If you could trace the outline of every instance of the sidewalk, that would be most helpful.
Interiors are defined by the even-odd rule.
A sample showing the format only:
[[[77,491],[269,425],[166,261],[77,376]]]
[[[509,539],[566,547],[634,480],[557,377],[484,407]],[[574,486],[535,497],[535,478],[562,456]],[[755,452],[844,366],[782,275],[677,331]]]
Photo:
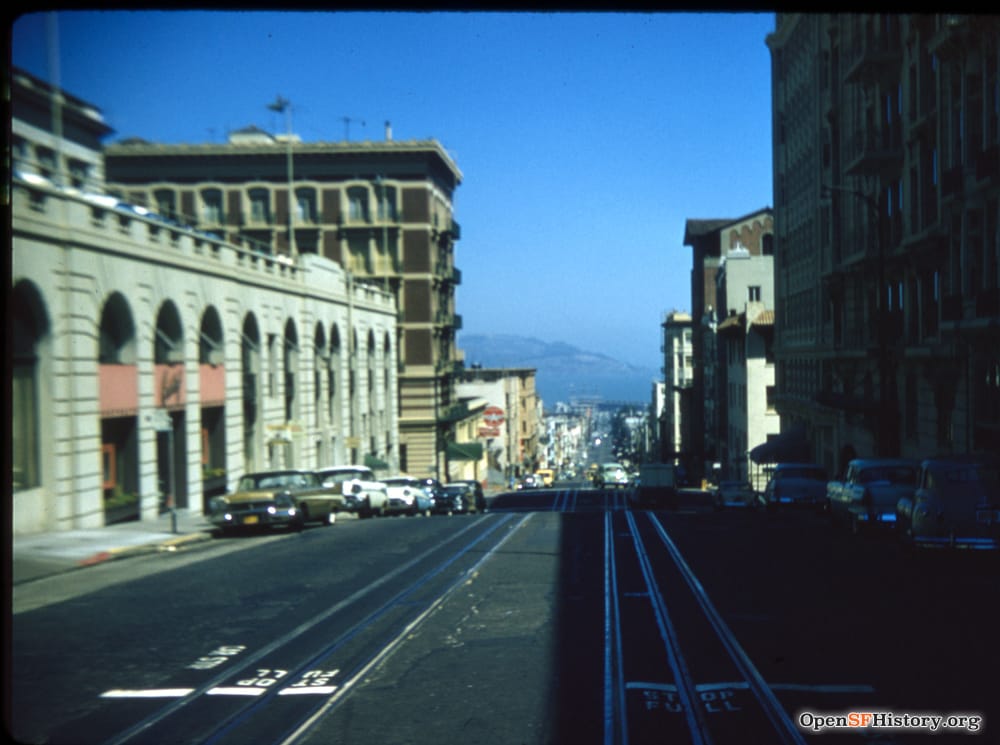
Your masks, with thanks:
[[[184,546],[212,539],[212,526],[201,514],[185,510],[176,510],[176,533],[173,516],[168,512],[153,520],[128,522],[104,527],[12,536],[11,580],[13,585],[113,560],[160,551],[174,551]]]

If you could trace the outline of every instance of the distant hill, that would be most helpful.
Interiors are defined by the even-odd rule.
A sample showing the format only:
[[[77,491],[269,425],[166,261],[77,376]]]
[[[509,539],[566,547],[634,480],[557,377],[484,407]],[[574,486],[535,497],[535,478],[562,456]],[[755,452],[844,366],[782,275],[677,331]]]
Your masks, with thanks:
[[[637,367],[602,354],[579,349],[563,342],[547,342],[535,338],[504,334],[463,334],[459,336],[458,347],[465,352],[465,367],[476,365],[492,368],[515,367],[536,368],[536,389],[547,407],[559,401],[568,401],[575,396],[595,396],[611,401],[632,401],[645,403],[650,401],[653,381],[660,379],[659,370]]]

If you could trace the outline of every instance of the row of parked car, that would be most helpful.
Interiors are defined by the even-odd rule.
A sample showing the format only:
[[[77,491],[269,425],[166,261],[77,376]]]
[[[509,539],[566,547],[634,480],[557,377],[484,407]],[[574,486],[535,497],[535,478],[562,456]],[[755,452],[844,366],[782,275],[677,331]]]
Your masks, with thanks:
[[[234,491],[210,500],[208,520],[223,533],[245,528],[266,527],[300,529],[307,523],[333,524],[340,513],[352,513],[360,517],[394,515],[469,514],[486,511],[486,500],[480,483],[476,481],[457,481],[444,484],[433,478],[420,479],[404,475],[379,480],[367,466],[351,465],[312,470],[290,469],[250,473],[240,478]]]
[[[772,511],[785,507],[806,506],[826,512],[834,525],[846,526],[854,533],[879,529],[895,535],[904,544],[920,547],[945,547],[1000,550],[1000,457],[983,454],[945,456],[922,459],[859,458],[851,461],[842,480],[828,480],[822,467],[812,464],[780,464],[776,466],[763,492],[755,493],[749,485],[739,482],[721,482],[715,492],[715,507],[752,506]]]

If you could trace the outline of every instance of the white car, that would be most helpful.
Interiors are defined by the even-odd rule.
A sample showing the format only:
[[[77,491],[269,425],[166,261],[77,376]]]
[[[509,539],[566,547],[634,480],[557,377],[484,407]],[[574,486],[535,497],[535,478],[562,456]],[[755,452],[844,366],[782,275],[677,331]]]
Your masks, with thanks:
[[[617,463],[605,463],[600,466],[594,480],[594,484],[596,488],[627,486],[629,482],[628,473],[622,465]]]
[[[418,479],[406,476],[396,476],[382,480],[387,489],[388,497],[387,512],[394,513],[417,514],[430,514],[433,502],[426,492],[423,483]]]
[[[345,510],[357,513],[361,518],[377,514],[381,515],[386,513],[389,501],[386,485],[377,479],[371,469],[362,465],[345,465],[322,468],[315,471],[324,486],[339,488],[344,500]]]

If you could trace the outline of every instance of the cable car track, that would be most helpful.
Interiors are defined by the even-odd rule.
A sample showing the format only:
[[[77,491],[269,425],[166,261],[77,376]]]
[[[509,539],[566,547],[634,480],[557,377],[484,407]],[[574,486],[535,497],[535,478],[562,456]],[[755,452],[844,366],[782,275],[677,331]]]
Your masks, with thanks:
[[[605,514],[605,649],[604,744],[609,745],[670,741],[690,742],[694,745],[718,745],[751,741],[801,745],[805,740],[719,614],[655,513],[629,511]],[[636,639],[659,639],[658,649],[629,643]]]
[[[134,691],[145,707],[140,718],[104,740],[105,745],[135,745],[164,742],[218,744],[247,742],[251,731],[253,742],[289,745],[308,733],[319,719],[342,701],[366,673],[392,653],[405,638],[466,581],[532,516],[528,514],[515,521],[515,515],[484,516],[464,527],[444,544],[421,554],[383,578],[341,600],[245,658],[236,659],[221,672],[190,687],[164,688],[145,696]],[[371,600],[368,596],[379,587],[395,589],[390,598],[347,627],[336,626],[337,615]],[[483,552],[466,568],[456,571],[456,565],[475,551]],[[329,632],[330,640],[316,649],[315,638]],[[109,691],[104,698],[126,698],[129,692]],[[454,543],[473,531],[472,538],[455,547]],[[166,706],[155,698],[174,698]],[[291,660],[278,668],[274,660]],[[413,572],[420,572],[416,579],[407,579]],[[493,543],[486,549],[481,546],[485,540]]]

